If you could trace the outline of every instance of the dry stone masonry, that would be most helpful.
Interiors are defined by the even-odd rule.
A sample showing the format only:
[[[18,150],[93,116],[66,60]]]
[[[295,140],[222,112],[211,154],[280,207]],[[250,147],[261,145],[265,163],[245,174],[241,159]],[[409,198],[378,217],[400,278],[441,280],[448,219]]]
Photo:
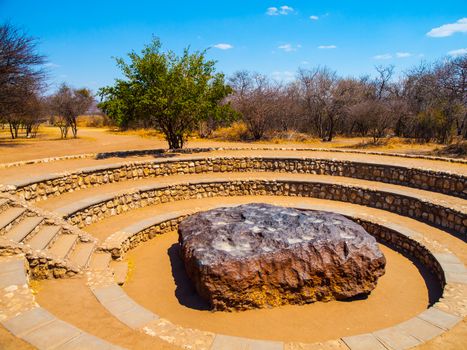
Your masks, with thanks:
[[[388,193],[374,189],[337,184],[301,181],[240,180],[236,181],[203,182],[154,187],[140,191],[118,195],[80,209],[67,215],[67,220],[80,228],[108,217],[116,215],[136,208],[175,201],[210,197],[256,195],[294,196],[308,197],[348,202],[386,210],[422,221],[434,226],[440,227],[462,237],[465,237],[467,228],[467,217],[463,212],[426,201],[396,193]]]
[[[182,174],[216,173],[235,172],[276,172],[342,176],[401,185],[438,192],[467,199],[467,178],[458,174],[413,168],[327,159],[299,158],[280,158],[220,157],[214,158],[170,159],[128,163],[89,168],[70,174],[52,174],[41,179],[36,179],[7,186],[3,189],[30,201],[42,200],[68,192],[99,185],[134,179]]]

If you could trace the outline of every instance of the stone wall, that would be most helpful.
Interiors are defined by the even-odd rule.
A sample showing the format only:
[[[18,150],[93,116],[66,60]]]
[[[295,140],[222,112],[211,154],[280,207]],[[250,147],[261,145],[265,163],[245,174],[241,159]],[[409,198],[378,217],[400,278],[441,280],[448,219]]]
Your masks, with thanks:
[[[413,258],[429,270],[436,278],[440,285],[441,289],[445,287],[446,281],[444,272],[440,264],[429,250],[425,246],[401,233],[385,226],[362,219],[349,217],[349,219],[353,220],[364,227],[366,231],[376,238],[378,242],[382,243],[405,255]]]
[[[464,239],[466,238],[467,218],[465,214],[456,210],[403,195],[358,187],[335,184],[300,181],[245,180],[241,181],[203,182],[182,184],[156,188],[119,195],[111,200],[94,204],[70,214],[66,219],[72,224],[79,227],[83,227],[107,217],[120,214],[129,210],[156,204],[182,200],[220,196],[267,195],[308,197],[349,202],[385,210],[416,219],[460,236]]]
[[[103,168],[94,168],[86,171],[69,174],[17,187],[12,192],[29,201],[42,200],[68,192],[104,184],[135,179],[181,174],[220,173],[233,172],[270,172],[311,174],[341,176],[389,183],[418,188],[442,193],[467,199],[467,178],[461,175],[420,169],[336,160],[305,158],[251,158],[247,157],[237,158],[225,157],[223,158],[191,159],[187,160],[170,160],[143,162],[136,162]]]

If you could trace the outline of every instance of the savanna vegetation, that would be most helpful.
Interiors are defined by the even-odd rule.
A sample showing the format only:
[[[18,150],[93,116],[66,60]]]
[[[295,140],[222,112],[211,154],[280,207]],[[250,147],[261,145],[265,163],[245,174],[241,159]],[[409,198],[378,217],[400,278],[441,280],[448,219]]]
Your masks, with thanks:
[[[67,138],[70,130],[73,137],[77,137],[79,125],[101,126],[111,124],[123,130],[138,128],[152,129],[164,135],[170,148],[182,148],[189,136],[195,134],[201,137],[245,141],[264,140],[272,137],[299,140],[314,138],[327,142],[337,137],[369,137],[374,144],[393,136],[417,142],[434,142],[442,144],[455,144],[449,150],[464,151],[467,134],[467,55],[442,59],[433,63],[423,62],[402,74],[396,76],[394,66],[376,66],[373,76],[343,77],[327,67],[298,69],[294,79],[287,82],[278,82],[263,74],[241,70],[228,77],[216,71],[215,62],[206,58],[207,52],[184,50],[181,55],[163,49],[160,41],[156,38],[140,52],[130,52],[126,58],[117,58],[116,63],[123,76],[112,84],[98,90],[99,108],[104,113],[98,118],[90,117],[79,123],[78,115],[96,113],[96,102],[92,92],[85,88],[76,89],[64,83],[53,94],[46,94],[48,77],[45,57],[38,52],[36,40],[9,24],[0,25],[0,124],[9,130],[11,137],[35,137],[39,123],[45,122],[58,127],[62,138]]]

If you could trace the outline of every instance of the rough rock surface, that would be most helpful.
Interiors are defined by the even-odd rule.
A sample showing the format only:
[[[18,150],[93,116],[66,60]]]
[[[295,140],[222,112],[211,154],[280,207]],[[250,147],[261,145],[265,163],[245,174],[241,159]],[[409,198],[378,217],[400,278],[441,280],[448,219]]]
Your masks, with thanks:
[[[378,278],[383,275],[386,261],[374,238],[359,225],[341,215],[321,211],[301,210],[264,204],[248,204],[235,207],[220,208],[195,214],[182,221],[179,226],[179,241],[181,245],[181,255],[188,274],[199,294],[209,302],[214,310],[242,310],[292,304],[301,304],[319,301],[340,300],[369,293],[375,288]]]

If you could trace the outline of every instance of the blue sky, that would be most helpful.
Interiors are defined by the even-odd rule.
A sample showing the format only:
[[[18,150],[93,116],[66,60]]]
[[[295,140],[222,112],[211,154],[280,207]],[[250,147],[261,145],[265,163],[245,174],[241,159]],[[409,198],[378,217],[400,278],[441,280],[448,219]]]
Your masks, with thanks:
[[[138,51],[151,40],[153,34],[160,37],[164,47],[179,52],[189,44],[193,50],[212,47],[208,52],[209,57],[218,61],[217,68],[227,74],[243,69],[254,70],[279,79],[291,79],[299,67],[306,68],[324,64],[344,76],[373,74],[375,65],[394,64],[399,73],[423,60],[431,61],[467,50],[467,1],[411,1],[352,1],[348,0],[294,1],[261,0],[245,1],[89,1],[34,1],[0,0],[0,20],[22,27],[31,35],[40,39],[40,51],[48,56],[52,88],[64,80],[76,87],[88,87],[94,90],[113,81],[119,74],[112,58],[123,56],[133,49]]]

